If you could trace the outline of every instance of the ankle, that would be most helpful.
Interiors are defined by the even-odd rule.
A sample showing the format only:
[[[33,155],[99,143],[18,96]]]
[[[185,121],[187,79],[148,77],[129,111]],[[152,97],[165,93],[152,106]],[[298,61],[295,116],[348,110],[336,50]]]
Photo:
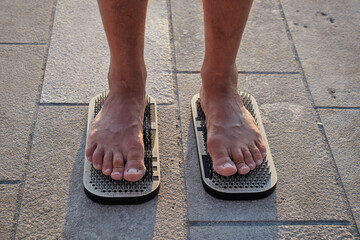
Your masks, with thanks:
[[[110,66],[108,76],[109,90],[113,92],[117,92],[133,94],[135,95],[140,94],[145,95],[145,88],[147,73],[146,69],[145,64],[140,64],[128,66],[123,66],[112,64]]]
[[[202,86],[202,90],[207,92],[211,92],[213,93],[218,92],[229,93],[230,90],[232,92],[237,90],[237,86],[238,74],[236,66],[229,67],[225,68],[214,68],[203,65],[202,69],[201,70]]]

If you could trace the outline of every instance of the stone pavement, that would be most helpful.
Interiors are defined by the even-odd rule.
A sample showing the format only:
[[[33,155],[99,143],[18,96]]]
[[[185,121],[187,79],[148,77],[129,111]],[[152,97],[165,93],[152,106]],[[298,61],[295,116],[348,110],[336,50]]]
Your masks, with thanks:
[[[109,53],[96,2],[81,0],[2,0],[0,4],[0,107],[1,111],[0,130],[0,239],[59,239],[71,239],[359,239],[360,215],[360,29],[359,0],[258,0],[254,3],[239,53],[239,86],[257,97],[279,178],[276,192],[264,199],[253,201],[221,201],[210,196],[202,189],[190,110],[190,98],[198,91],[200,84],[199,70],[202,62],[204,43],[201,2],[197,0],[150,0],[147,18],[145,54],[148,71],[147,92],[158,100],[159,132],[162,178],[159,196],[143,205],[117,206],[105,206],[94,203],[85,196],[82,185],[82,176],[87,115],[87,105],[91,97],[106,88]]]

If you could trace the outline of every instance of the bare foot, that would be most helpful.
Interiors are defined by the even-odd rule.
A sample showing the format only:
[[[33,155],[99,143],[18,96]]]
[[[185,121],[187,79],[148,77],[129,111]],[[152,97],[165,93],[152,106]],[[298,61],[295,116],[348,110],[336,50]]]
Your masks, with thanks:
[[[128,89],[117,88],[116,90],[111,90],[112,85],[110,83],[110,90],[108,95],[101,110],[95,118],[92,124],[91,130],[88,137],[86,155],[89,161],[93,163],[94,169],[101,170],[103,174],[109,176],[115,180],[120,180],[124,178],[128,181],[136,181],[141,179],[145,173],[146,169],[144,163],[143,125],[144,112],[146,107],[145,92],[140,91],[139,95]]]
[[[200,97],[201,105],[206,117],[207,129],[207,148],[213,162],[213,169],[219,174],[225,176],[233,175],[237,172],[240,174],[246,174],[262,163],[262,159],[266,156],[266,148],[262,141],[260,132],[255,121],[251,115],[246,109],[242,103],[241,98],[237,90],[236,83],[219,86],[208,84],[205,86],[204,82],[219,82],[225,80],[211,75],[212,79],[208,81],[203,78],[207,75],[202,73],[203,80],[203,84],[200,91]],[[230,78],[236,78],[235,83],[237,80],[237,73],[235,74],[230,74]],[[234,83],[234,79],[230,82]]]

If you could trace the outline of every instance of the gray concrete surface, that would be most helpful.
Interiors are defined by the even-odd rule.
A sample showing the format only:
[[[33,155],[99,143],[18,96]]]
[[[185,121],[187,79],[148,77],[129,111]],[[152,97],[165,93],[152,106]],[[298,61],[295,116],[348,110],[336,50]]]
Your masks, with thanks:
[[[88,199],[83,192],[82,180],[88,100],[94,95],[106,87],[106,74],[109,55],[99,13],[95,1],[73,0],[47,0],[28,3],[24,1],[1,1],[0,6],[0,141],[1,146],[0,177],[0,239],[294,239],[359,239],[360,215],[360,171],[359,132],[360,120],[359,18],[357,12],[360,2],[353,0],[347,1],[263,0],[255,1],[238,55],[239,87],[252,93],[257,98],[279,179],[276,191],[269,198],[253,201],[221,201],[210,196],[202,189],[190,110],[190,99],[198,90],[201,82],[199,72],[204,51],[201,1],[150,0],[147,18],[145,55],[149,74],[147,90],[159,103],[158,110],[161,166],[161,188],[157,197],[145,204],[125,206],[106,206],[97,204]]]
[[[288,39],[286,34],[286,30],[283,25],[279,8],[276,0],[270,1],[254,1],[251,15],[249,17],[238,54],[237,62],[239,71],[276,72],[297,72],[298,70],[296,62],[292,54],[291,43]],[[172,1],[172,10],[174,33],[176,65],[178,71],[199,71],[201,67],[204,53],[204,46],[203,21],[201,1],[185,0],[181,1]]]
[[[201,81],[199,75],[191,75],[179,74],[178,77],[185,160],[185,174],[187,186],[188,212],[189,221],[225,221],[290,220],[350,220],[350,215],[343,191],[336,179],[337,174],[329,152],[318,129],[315,113],[306,95],[306,91],[302,86],[300,77],[292,75],[283,76],[273,75],[269,76],[257,75],[248,76],[243,74],[239,75],[239,86],[243,85],[244,80],[253,82],[254,77],[264,86],[272,84],[275,88],[286,84],[288,92],[283,94],[281,99],[271,98],[272,93],[268,92],[263,94],[261,86],[247,88],[258,100],[265,129],[267,130],[267,136],[279,177],[276,193],[264,199],[253,201],[230,202],[216,199],[210,196],[203,190],[198,165],[198,159],[190,108],[188,101],[198,90]],[[313,207],[317,205],[322,206],[321,208]]]
[[[57,2],[56,10],[49,53],[48,57],[43,89],[41,97],[41,102],[78,103],[88,103],[95,94],[107,88],[107,74],[109,58],[109,53],[106,39],[96,1],[81,1],[63,0]],[[147,15],[146,30],[145,55],[148,72],[147,92],[151,95],[156,94],[158,103],[172,103],[174,98],[173,86],[171,78],[171,57],[167,13],[166,1],[154,1],[149,6]]]
[[[34,0],[26,2],[26,4],[21,0],[4,0],[0,2],[1,20],[0,31],[1,33],[0,38],[0,42],[5,43],[26,43],[45,44],[49,42],[49,27],[52,22],[52,15],[53,13],[55,0]]]
[[[1,224],[0,233],[0,238],[3,239],[8,239],[11,235],[14,227],[14,223],[13,219],[15,214],[16,214],[17,204],[17,196],[18,192],[19,184],[10,184],[8,185],[0,185],[0,203],[1,201],[0,208],[1,213],[0,220],[0,226]]]
[[[338,109],[321,109],[320,113],[330,145],[340,174],[342,178],[348,199],[357,223],[358,228],[360,225],[360,173],[360,150],[359,146],[360,132],[360,110]]]
[[[304,0],[297,1],[285,0],[281,3],[283,3],[285,14],[302,66],[314,100],[317,106],[333,106],[358,107],[360,102],[360,90],[359,83],[360,81],[359,68],[360,57],[359,53],[360,49],[360,37],[359,33],[360,29],[360,16],[358,13],[359,2],[355,0],[328,1],[324,0],[312,2]]]
[[[241,226],[202,226],[190,227],[189,238],[192,239],[226,240],[231,236],[234,239],[251,239],[255,240],[274,239],[317,239],[321,240],[336,239],[352,239],[354,238],[348,226],[309,226],[305,225],[293,226],[284,225],[276,226],[250,226],[245,227]]]
[[[2,100],[1,103],[1,121],[0,130],[1,134],[0,143],[2,147],[0,151],[0,180],[16,180],[20,179],[24,172],[25,161],[29,140],[30,129],[33,127],[33,123],[28,119],[33,119],[36,109],[36,101],[39,93],[38,89],[41,82],[43,62],[43,58],[45,46],[26,46],[0,45],[0,69],[1,85],[0,92]]]

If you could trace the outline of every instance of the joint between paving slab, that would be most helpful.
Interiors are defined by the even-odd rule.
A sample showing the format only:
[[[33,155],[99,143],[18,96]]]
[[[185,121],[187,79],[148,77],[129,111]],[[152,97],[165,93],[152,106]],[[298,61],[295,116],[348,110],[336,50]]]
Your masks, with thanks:
[[[157,103],[158,106],[171,106],[175,105],[175,102],[166,102],[162,103]]]
[[[281,1],[282,0],[278,0],[278,5],[285,28],[289,40],[290,40],[293,53],[296,61],[300,70],[300,73],[302,77],[303,83],[305,87],[308,94],[308,97],[315,112],[317,120],[321,123],[321,119],[320,114],[316,105],[308,83],[299,55],[296,48],[295,43],[290,30],[285,14]],[[343,191],[343,194],[348,207],[348,211],[349,211],[353,222],[355,223],[355,217],[350,205],[350,203],[343,184],[340,173],[338,168],[330,145],[323,125],[318,125],[319,130],[328,149],[332,160],[332,163],[335,169],[337,177],[336,180],[339,184]],[[358,235],[359,231],[356,224],[354,225]]]
[[[347,109],[354,110],[359,110],[360,108],[360,107],[351,107],[343,106],[345,107],[339,106],[315,106],[315,109],[340,109],[347,110]]]
[[[78,103],[62,102],[43,102],[38,104],[40,105],[38,106],[87,106],[90,104],[88,103]]]
[[[0,45],[29,45],[33,46],[42,45],[46,45],[46,43],[29,43],[13,42],[0,42]]]
[[[44,54],[42,71],[43,71],[38,88],[37,99],[35,104],[35,108],[32,125],[30,127],[30,133],[28,138],[26,151],[25,158],[24,171],[20,183],[18,193],[17,201],[17,205],[14,217],[14,221],[11,235],[11,239],[16,239],[16,234],[22,206],[23,195],[25,187],[25,183],[29,166],[31,150],[32,148],[34,133],[38,114],[40,103],[45,73],[50,46],[51,38],[53,27],[55,17],[55,13],[57,4],[57,0],[55,0],[52,10],[51,14],[51,18],[48,31],[49,32],[48,43],[42,45],[47,45],[46,53]]]
[[[177,73],[176,60],[175,49],[174,34],[172,16],[171,4],[171,0],[167,0],[168,18],[169,35],[170,41],[171,54],[172,62],[172,72],[174,80],[175,87],[174,91],[176,100],[177,110],[177,116],[179,121],[180,127],[180,132],[181,140],[180,142],[181,146],[181,150],[183,150],[182,133],[181,126],[182,126],[181,122],[180,111],[180,102],[179,97]]]
[[[298,74],[302,74],[299,72],[286,72],[270,71],[240,71],[237,73],[242,74],[260,74],[273,75],[271,74],[276,75],[287,75]]]
[[[337,220],[316,220],[294,221],[275,221],[269,220],[271,221],[264,220],[266,221],[189,221],[189,225],[192,227],[199,227],[203,226],[207,227],[224,226],[295,226],[311,226],[315,225],[332,226],[349,226],[351,222],[347,221]]]
[[[176,71],[176,73],[181,74],[200,74],[200,71]]]
[[[0,185],[6,185],[13,184],[17,184],[21,183],[21,180],[0,180]]]
[[[272,75],[270,74],[278,75],[285,74],[283,75],[300,74],[302,73],[298,72],[287,72],[269,71],[238,71],[238,74],[263,74]],[[200,74],[200,71],[176,71],[176,73],[183,74]]]
[[[185,175],[184,157],[183,150],[183,142],[182,123],[180,113],[181,113],[180,108],[180,102],[179,91],[177,74],[176,55],[175,47],[174,34],[174,29],[173,24],[172,13],[171,0],[167,0],[168,20],[169,33],[172,64],[172,73],[174,78],[175,88],[175,96],[177,108],[176,110],[177,114],[177,118],[179,122],[179,131],[180,137],[179,141],[180,147],[180,156],[179,156],[182,161],[179,165],[183,170],[183,174]],[[189,226],[188,221],[186,221],[188,218],[187,208],[186,207],[186,212],[184,217],[186,220],[185,219],[186,229],[186,235],[189,236],[190,229]],[[184,193],[186,194],[187,192],[186,184],[186,180],[184,176]],[[187,197],[185,197],[185,204],[187,207]]]
[[[308,83],[306,78],[305,73],[296,48],[295,43],[292,36],[283,8],[281,2],[281,0],[278,0],[278,5],[280,13],[284,23],[287,36],[291,43],[292,52],[293,52],[295,59],[296,62],[300,71],[299,72],[302,77],[303,83],[305,86],[306,90],[308,94],[308,98],[310,101],[313,108],[315,109],[315,102],[313,97]],[[317,116],[318,120],[320,120],[320,117],[318,113]]]

